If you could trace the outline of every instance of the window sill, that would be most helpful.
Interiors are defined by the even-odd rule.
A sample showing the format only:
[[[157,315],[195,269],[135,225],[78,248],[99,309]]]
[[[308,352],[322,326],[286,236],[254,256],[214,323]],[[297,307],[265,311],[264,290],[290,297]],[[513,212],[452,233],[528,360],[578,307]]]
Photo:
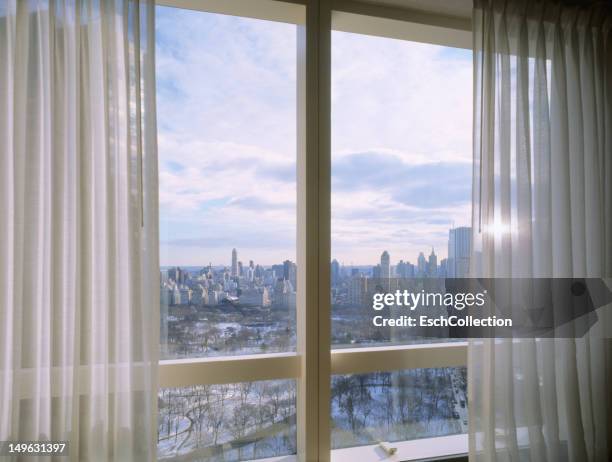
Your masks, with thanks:
[[[384,461],[393,462],[403,462],[414,461],[433,460],[465,455],[468,451],[468,438],[466,434],[460,434],[441,437],[427,438],[408,441],[395,442],[391,445],[397,448],[397,452],[393,455],[389,456],[377,445],[372,445],[355,447],[333,450],[331,454],[331,462],[378,462]]]
[[[428,438],[393,443],[392,446],[397,448],[397,454],[389,456],[377,445],[362,446],[331,450],[331,462],[404,462],[446,459],[465,456],[468,451],[468,438],[465,434],[440,437]],[[297,462],[297,456],[293,455],[282,456],[255,460],[249,462]]]

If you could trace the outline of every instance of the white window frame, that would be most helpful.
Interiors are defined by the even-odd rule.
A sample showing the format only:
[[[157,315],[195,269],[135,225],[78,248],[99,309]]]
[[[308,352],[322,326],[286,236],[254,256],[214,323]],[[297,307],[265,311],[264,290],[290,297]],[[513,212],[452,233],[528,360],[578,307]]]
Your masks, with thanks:
[[[456,342],[343,349],[331,349],[330,293],[331,185],[331,29],[465,48],[471,48],[471,22],[467,20],[401,8],[370,4],[357,0],[155,0],[160,5],[291,23],[298,25],[297,54],[297,137],[298,148],[297,171],[297,229],[298,294],[297,305],[297,347],[295,353],[282,353],[172,360],[162,360],[159,364],[159,388],[280,379],[295,379],[297,383],[297,455],[266,459],[272,461],[349,461],[359,454],[359,461],[381,460],[375,445],[331,451],[330,412],[331,375],[423,368],[456,367],[467,365],[467,342]],[[388,461],[443,457],[467,452],[467,435],[454,435],[396,443],[398,453]]]

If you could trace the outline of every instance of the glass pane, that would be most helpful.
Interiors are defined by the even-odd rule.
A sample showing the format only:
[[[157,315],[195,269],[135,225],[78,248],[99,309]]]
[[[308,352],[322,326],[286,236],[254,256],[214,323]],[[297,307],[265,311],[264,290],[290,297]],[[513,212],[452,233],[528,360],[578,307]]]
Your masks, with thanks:
[[[296,266],[295,261],[296,217],[296,26],[287,24],[157,6],[156,29],[160,188],[161,332],[161,358],[196,357],[290,351],[295,349]]]
[[[397,441],[464,433],[467,433],[467,393],[466,389],[467,373],[466,368],[431,368],[352,375],[332,376],[332,449],[377,443],[383,441]]]
[[[158,460],[218,461],[231,462],[292,454],[296,453],[296,428],[295,424],[296,402],[296,389],[294,380],[279,380],[218,385],[207,385],[178,388],[161,389],[158,396],[159,409],[158,426]]]
[[[441,340],[426,332],[418,334],[403,328],[392,329],[375,327],[373,317],[383,312],[373,311],[370,294],[380,285],[420,291],[437,286],[444,278],[465,276],[469,266],[471,223],[472,139],[472,51],[441,46],[335,31],[332,35],[332,258],[331,267],[332,339],[333,348],[410,343]]]

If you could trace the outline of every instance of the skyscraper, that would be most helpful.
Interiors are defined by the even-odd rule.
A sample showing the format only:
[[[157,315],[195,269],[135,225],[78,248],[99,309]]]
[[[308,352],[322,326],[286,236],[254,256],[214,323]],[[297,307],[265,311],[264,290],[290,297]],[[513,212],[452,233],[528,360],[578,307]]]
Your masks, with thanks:
[[[448,253],[447,269],[448,277],[464,278],[469,276],[469,270],[471,254],[471,249],[472,227],[458,227],[449,230]]]
[[[297,291],[297,265],[289,260],[283,261],[283,278],[291,283],[292,287]]]
[[[417,277],[422,277],[426,276],[427,272],[427,261],[423,253],[424,252],[420,252],[417,259]]]
[[[438,276],[439,278],[443,278],[447,277],[447,259],[445,258],[440,261],[440,263],[438,272]]]
[[[428,262],[428,272],[427,272],[429,277],[436,277],[437,275],[437,257],[434,251],[434,250],[433,246],[432,249]]]
[[[239,276],[238,260],[237,251],[234,247],[232,250],[231,276],[235,277]]]
[[[173,281],[178,284],[183,284],[187,278],[188,274],[187,272],[183,270],[179,267],[173,267],[168,270],[168,279]]]
[[[391,277],[390,264],[390,257],[389,253],[385,250],[382,254],[381,256],[380,267],[380,278],[384,278],[388,279]]]
[[[331,263],[330,271],[331,273],[331,282],[332,286],[336,285],[338,283],[340,274],[340,267],[339,263],[335,258]]]
[[[406,272],[407,264],[402,260],[400,260],[396,266],[395,271],[395,276],[399,278],[406,278]]]
[[[358,274],[353,276],[350,281],[349,290],[349,300],[351,304],[358,305],[366,303],[366,298],[368,287],[368,278],[362,274]]]

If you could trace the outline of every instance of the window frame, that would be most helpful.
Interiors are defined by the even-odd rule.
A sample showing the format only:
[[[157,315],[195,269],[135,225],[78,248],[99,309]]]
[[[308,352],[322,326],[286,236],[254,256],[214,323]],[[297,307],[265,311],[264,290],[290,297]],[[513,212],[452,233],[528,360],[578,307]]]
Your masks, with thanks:
[[[264,460],[335,461],[350,460],[356,448],[331,450],[330,407],[331,375],[380,371],[383,364],[385,371],[421,368],[456,367],[467,366],[467,342],[456,342],[339,349],[331,349],[330,288],[331,230],[331,31],[336,30],[471,49],[471,20],[354,0],[156,0],[157,5],[297,24],[297,239],[298,291],[296,304],[297,336],[296,352],[165,360],[159,360],[159,388],[280,379],[295,379],[297,383],[297,456],[272,458]],[[467,435],[452,435],[397,443],[397,460],[413,460],[416,456],[441,457],[467,453]],[[362,460],[380,460],[374,445],[360,447]]]

